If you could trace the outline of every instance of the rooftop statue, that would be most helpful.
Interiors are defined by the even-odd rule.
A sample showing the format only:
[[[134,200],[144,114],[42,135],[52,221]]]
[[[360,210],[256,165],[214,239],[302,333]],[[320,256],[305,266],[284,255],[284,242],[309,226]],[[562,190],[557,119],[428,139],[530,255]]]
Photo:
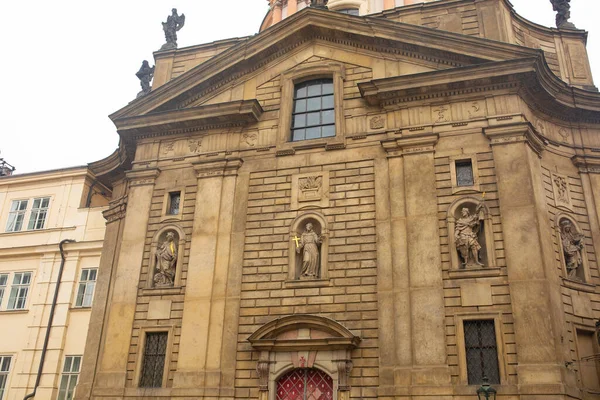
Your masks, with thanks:
[[[162,46],[160,50],[168,50],[177,48],[177,32],[184,26],[185,20],[185,14],[177,15],[177,9],[173,7],[172,11],[172,15],[168,16],[167,21],[162,23],[164,32],[165,33],[166,43]]]
[[[137,97],[143,96],[149,93],[151,90],[150,82],[152,81],[155,67],[150,67],[148,61],[144,60],[139,70],[136,75],[140,80],[142,90],[138,93]]]
[[[569,28],[574,29],[576,28],[574,24],[568,21],[570,17],[570,0],[550,0],[553,6],[553,10],[557,12],[556,19],[556,24],[557,28]]]
[[[328,9],[327,5],[328,1],[329,0],[311,0],[311,2],[310,7],[315,8],[324,9]]]

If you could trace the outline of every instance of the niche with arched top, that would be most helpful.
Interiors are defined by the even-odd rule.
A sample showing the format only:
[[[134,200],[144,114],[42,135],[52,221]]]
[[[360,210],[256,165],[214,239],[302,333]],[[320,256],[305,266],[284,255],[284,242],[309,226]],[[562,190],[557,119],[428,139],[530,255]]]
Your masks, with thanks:
[[[151,245],[151,255],[149,264],[148,279],[148,287],[153,288],[165,288],[181,286],[181,275],[185,244],[185,235],[182,229],[176,225],[168,225],[157,231],[153,238]]]
[[[455,201],[450,207],[447,214],[449,243],[452,267],[454,269],[465,269],[490,268],[496,267],[496,262],[493,232],[493,219],[488,207],[482,200],[471,197],[466,197]]]
[[[571,216],[564,214],[559,214],[556,218],[556,222],[555,226],[560,257],[561,262],[564,275],[569,280],[587,283],[591,281],[591,279],[585,246],[585,235],[577,222]]]
[[[322,214],[315,212],[308,212],[301,215],[294,220],[290,230],[289,263],[288,280],[319,280],[328,278],[327,262],[328,246],[328,232],[326,220]]]

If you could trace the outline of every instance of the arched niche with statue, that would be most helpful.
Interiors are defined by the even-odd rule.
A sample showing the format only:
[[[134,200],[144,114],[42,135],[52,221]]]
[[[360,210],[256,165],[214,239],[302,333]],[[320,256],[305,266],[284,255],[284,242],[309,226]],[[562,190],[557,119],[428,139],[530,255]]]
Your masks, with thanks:
[[[560,259],[566,279],[573,281],[587,283],[591,282],[591,278],[585,246],[585,235],[576,220],[567,214],[562,213],[556,216],[556,222],[555,226],[559,248]]]
[[[295,219],[291,226],[290,231],[289,259],[288,276],[288,281],[312,281],[328,279],[328,231],[326,219],[321,213],[310,211],[302,214]]]
[[[469,269],[496,268],[495,245],[493,231],[493,219],[489,209],[483,200],[472,197],[463,197],[452,203],[447,212],[447,217],[449,244],[449,249],[451,256],[451,265],[453,270]]]
[[[175,287],[181,286],[181,276],[186,236],[182,229],[178,225],[170,224],[157,231],[154,236],[151,245],[151,254],[148,275],[148,287],[157,289]]]

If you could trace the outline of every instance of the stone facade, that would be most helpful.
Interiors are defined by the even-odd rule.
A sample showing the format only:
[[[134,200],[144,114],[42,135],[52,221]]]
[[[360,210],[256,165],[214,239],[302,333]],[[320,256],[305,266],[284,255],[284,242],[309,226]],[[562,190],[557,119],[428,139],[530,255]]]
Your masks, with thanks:
[[[407,5],[366,18],[312,8],[303,9],[254,37],[156,53],[154,90],[111,116],[122,138],[119,152],[91,167],[113,191],[98,285],[99,300],[93,312],[77,399],[164,397],[180,398],[276,400],[283,381],[297,371],[320,379],[336,399],[472,398],[487,373],[502,399],[592,398],[599,393],[595,323],[600,315],[598,256],[600,252],[600,192],[600,96],[595,92],[585,53],[585,32],[545,29],[518,17],[505,0],[444,0],[417,6]],[[307,112],[302,103],[316,97],[321,105],[320,139],[290,140]],[[163,344],[155,348],[148,344],[160,336]],[[531,37],[546,44],[540,52]]]

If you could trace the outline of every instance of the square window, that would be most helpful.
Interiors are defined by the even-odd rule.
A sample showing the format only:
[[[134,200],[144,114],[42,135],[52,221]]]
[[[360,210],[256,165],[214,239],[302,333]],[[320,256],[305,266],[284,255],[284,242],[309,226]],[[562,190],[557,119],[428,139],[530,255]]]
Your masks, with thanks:
[[[44,198],[37,198],[33,200],[33,206],[31,210],[28,227],[28,230],[36,230],[43,229],[47,215],[49,204],[50,199],[48,197]]]
[[[148,332],[146,335],[145,340],[141,374],[139,383],[139,387],[143,387],[152,388],[161,387],[163,379],[165,363],[166,351],[168,340],[168,332]]]
[[[1,308],[3,298],[5,293],[8,280],[8,274],[0,274],[0,306]]]
[[[74,396],[75,390],[77,383],[80,370],[82,356],[66,356],[61,377],[61,380],[59,388],[59,392],[57,400],[72,400]]]
[[[75,305],[77,307],[91,307],[95,288],[97,273],[97,269],[82,269],[76,300]]]
[[[7,224],[6,228],[6,232],[17,232],[22,230],[25,214],[28,204],[28,200],[15,200],[12,201]]]
[[[10,369],[12,359],[11,356],[0,356],[0,400],[4,399],[4,394],[6,390],[6,386]]]
[[[292,141],[307,140],[335,136],[335,119],[333,89],[333,83],[332,79],[316,79],[318,80],[304,82],[296,85],[292,119]],[[327,125],[333,125],[325,129]]]
[[[468,385],[477,385],[483,383],[483,377],[486,376],[491,384],[500,384],[500,376],[495,328],[495,324],[494,320],[471,320],[469,321],[464,321],[464,334],[468,381]]]
[[[472,162],[469,158],[468,160],[458,160],[455,162],[456,170],[457,186],[474,186],[474,179]]]
[[[9,310],[18,310],[25,309],[31,278],[31,272],[22,272],[20,273],[15,273],[13,277],[13,281],[9,297],[7,308]]]
[[[179,191],[175,192],[170,192],[169,194],[169,198],[168,200],[169,202],[167,210],[167,214],[172,215],[178,215],[180,212],[181,193],[182,192]]]

